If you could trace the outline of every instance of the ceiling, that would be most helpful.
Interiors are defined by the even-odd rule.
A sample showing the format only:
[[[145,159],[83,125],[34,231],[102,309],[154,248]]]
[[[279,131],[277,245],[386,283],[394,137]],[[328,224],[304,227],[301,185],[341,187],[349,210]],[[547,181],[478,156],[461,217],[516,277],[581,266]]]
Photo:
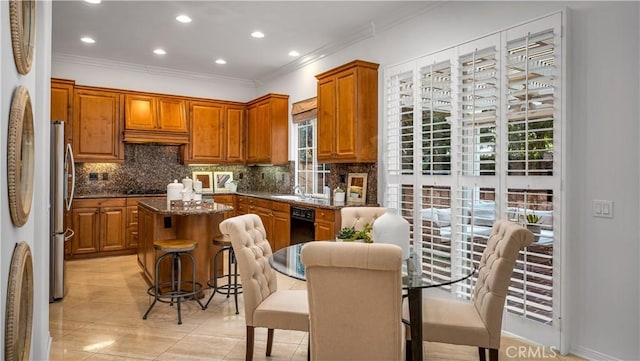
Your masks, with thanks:
[[[54,56],[88,60],[159,68],[168,70],[259,82],[307,64],[356,42],[372,37],[379,32],[434,7],[438,2],[420,1],[119,1],[103,0],[98,5],[82,1],[67,1],[53,0],[52,51]],[[192,23],[180,23],[174,19],[182,13],[192,17]],[[266,37],[257,40],[249,35],[256,30],[263,32]],[[79,40],[85,36],[91,36],[97,42],[86,44]],[[165,49],[166,55],[157,55],[152,52],[157,48]],[[287,54],[294,49],[301,55],[293,58]],[[221,57],[228,62],[221,66],[214,62]]]

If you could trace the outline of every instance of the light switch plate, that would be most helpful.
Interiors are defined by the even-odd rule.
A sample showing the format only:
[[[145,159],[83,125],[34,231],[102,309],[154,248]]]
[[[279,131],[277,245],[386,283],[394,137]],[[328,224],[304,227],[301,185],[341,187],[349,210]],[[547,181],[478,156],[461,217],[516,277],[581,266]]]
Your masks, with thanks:
[[[593,210],[592,212],[594,217],[613,218],[613,202],[610,200],[593,200]]]

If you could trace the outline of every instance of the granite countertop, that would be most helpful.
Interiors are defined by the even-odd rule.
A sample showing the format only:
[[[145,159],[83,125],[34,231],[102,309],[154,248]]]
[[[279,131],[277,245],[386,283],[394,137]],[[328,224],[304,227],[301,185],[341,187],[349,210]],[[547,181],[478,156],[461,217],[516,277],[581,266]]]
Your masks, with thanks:
[[[146,199],[138,202],[138,205],[148,209],[158,214],[165,215],[201,215],[221,213],[225,213],[233,211],[233,207],[213,202],[212,200],[203,200],[201,205],[199,206],[192,205],[188,207],[179,206],[175,207],[168,207],[166,199]],[[179,203],[182,204],[181,200]]]
[[[298,198],[290,194],[282,194],[266,192],[242,191],[240,192],[223,192],[203,195],[203,200],[207,200],[211,203],[211,197],[215,195],[234,195],[252,197],[287,203],[298,206],[314,207],[318,207],[337,210],[350,205],[343,202],[334,202],[333,199],[329,200],[321,198],[308,198],[304,199]],[[95,194],[87,194],[76,196],[77,199],[113,198],[133,198],[156,197],[163,197],[166,211],[166,194],[137,194],[115,193],[97,193]],[[364,206],[376,207],[380,205],[376,204],[366,204]]]

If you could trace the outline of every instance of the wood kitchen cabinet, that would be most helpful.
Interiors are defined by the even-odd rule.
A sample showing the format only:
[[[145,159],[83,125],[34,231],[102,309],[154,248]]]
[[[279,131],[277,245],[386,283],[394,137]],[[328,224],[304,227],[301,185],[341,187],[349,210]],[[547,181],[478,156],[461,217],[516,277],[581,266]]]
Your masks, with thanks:
[[[244,159],[244,117],[245,109],[244,105],[231,103],[194,101],[189,103],[190,127],[191,142],[184,149],[183,159],[185,164],[194,163],[200,164],[243,163]]]
[[[341,223],[340,211],[331,209],[320,208],[316,208],[315,215],[315,227],[314,232],[315,240],[333,240],[339,230]]]
[[[69,80],[59,79],[51,78],[51,93],[50,116],[50,120],[59,120],[65,122],[65,144],[72,144],[72,125],[73,103],[74,94],[73,93],[75,81]]]
[[[288,96],[279,94],[268,94],[252,101],[247,104],[247,145],[246,162],[249,164],[265,164],[282,165],[288,163]]]
[[[317,75],[317,106],[318,112],[317,125],[318,129],[317,148],[317,157],[319,162],[334,163],[377,162],[378,100],[378,64],[357,60],[342,66]]]
[[[73,139],[72,145],[76,162],[124,162],[124,145],[121,138],[122,122],[122,94],[114,91],[102,90],[98,88],[80,87],[76,86],[74,90],[73,107],[73,123],[72,127]]]
[[[189,142],[189,136],[187,126],[187,120],[185,100],[181,98],[163,97],[134,93],[128,93],[124,95],[125,101],[125,128],[123,141],[128,142],[150,142],[176,144],[184,144]]]
[[[126,227],[126,199],[122,198],[110,198],[108,199],[75,199],[72,211],[72,228],[75,233],[71,241],[71,259],[80,256],[103,256],[116,254],[113,251],[123,251],[127,249],[125,229]],[[136,251],[132,249],[129,253]],[[118,252],[119,255],[124,252]]]
[[[290,231],[291,227],[290,206],[289,204],[282,202],[277,202],[273,201],[271,206],[272,212],[272,235],[274,248],[273,251],[275,251],[290,245]]]
[[[236,215],[235,211],[236,209],[236,196],[233,194],[215,194],[213,197],[214,202],[230,206],[234,208],[234,211],[232,212],[225,213],[225,219]]]
[[[137,249],[139,240],[138,227],[139,222],[138,203],[141,200],[159,199],[162,200],[166,199],[166,197],[138,197],[134,198],[126,198],[126,239],[125,241],[126,249]]]
[[[236,200],[237,210],[236,215],[246,214],[251,213],[259,216],[265,228],[266,236],[273,251],[288,246],[290,242],[290,223],[289,204],[281,202],[272,201],[264,199],[244,196],[238,196]]]

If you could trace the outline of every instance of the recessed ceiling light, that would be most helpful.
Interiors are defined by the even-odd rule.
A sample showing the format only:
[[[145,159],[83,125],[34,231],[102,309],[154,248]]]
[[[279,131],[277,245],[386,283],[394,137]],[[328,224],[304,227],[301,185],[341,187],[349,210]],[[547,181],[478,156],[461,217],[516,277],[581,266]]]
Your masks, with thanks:
[[[176,19],[178,22],[185,23],[189,23],[193,20],[188,16],[183,14],[178,16],[177,15]]]
[[[158,48],[158,49],[153,50],[154,53],[158,55],[165,55],[166,53],[166,51],[162,49]]]
[[[93,38],[89,37],[85,37],[87,36],[81,38],[81,41],[88,44],[92,44],[96,42],[95,41]]]
[[[101,0],[83,0],[86,2],[92,4],[100,4],[101,2]]]
[[[296,57],[300,55],[297,51],[293,50],[292,52],[291,50],[288,54],[289,56]]]
[[[220,58],[214,61],[216,62],[214,63],[218,64],[223,65],[227,63],[224,59]]]
[[[255,38],[263,38],[265,36],[264,33],[263,33],[259,31],[255,31],[251,33],[251,36]]]

